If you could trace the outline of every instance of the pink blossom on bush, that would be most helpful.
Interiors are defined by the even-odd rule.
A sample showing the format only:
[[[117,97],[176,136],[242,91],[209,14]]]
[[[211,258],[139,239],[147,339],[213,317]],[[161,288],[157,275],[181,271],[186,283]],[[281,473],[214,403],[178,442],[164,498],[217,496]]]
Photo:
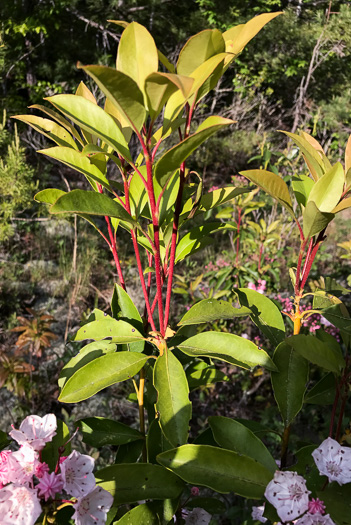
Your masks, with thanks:
[[[325,512],[325,506],[323,502],[318,498],[312,498],[309,503],[308,512],[311,514],[315,514],[319,513],[320,514],[324,514]]]
[[[37,491],[28,487],[14,484],[11,484],[0,490],[0,509],[1,525],[34,525],[42,512],[42,509],[37,495]]]
[[[24,445],[17,451],[8,456],[7,462],[8,470],[8,481],[14,483],[23,484],[32,481],[33,476],[39,463],[39,454],[28,444]]]
[[[336,441],[329,437],[322,442],[322,443],[312,454],[314,460],[321,475],[324,475],[328,477],[329,482],[335,481],[340,485],[346,484],[351,482],[351,449],[347,447],[343,447]]]
[[[310,493],[306,486],[306,480],[295,472],[287,471],[276,471],[273,479],[267,486],[265,492],[266,499],[276,508],[278,515],[283,522],[291,521],[297,518],[307,511],[309,500],[308,496]]]
[[[324,516],[320,514],[311,514],[307,513],[301,518],[296,522],[296,525],[336,525],[334,521],[333,521],[328,514]]]
[[[75,497],[79,497],[84,496],[93,490],[95,486],[95,478],[92,472],[94,467],[94,459],[90,456],[81,454],[74,450],[61,465],[61,472],[64,484],[64,488],[67,493]]]
[[[94,487],[96,488],[84,496],[78,499],[75,505],[75,511],[73,518],[75,521],[76,525],[104,525],[107,517],[107,513],[112,505],[113,501],[112,495],[108,492],[100,487]]]
[[[265,511],[265,506],[263,505],[261,506],[253,506],[251,515],[253,520],[256,520],[262,523],[263,523],[267,522],[267,518],[263,517],[264,509]]]
[[[36,415],[31,415],[25,418],[21,424],[19,430],[16,430],[13,426],[13,430],[9,433],[11,437],[21,445],[26,444],[30,445],[34,449],[38,451],[43,449],[46,443],[52,440],[53,436],[56,435],[57,422],[55,414],[48,414],[42,418]]]
[[[44,473],[48,473],[49,471],[49,466],[44,462],[40,463],[40,462],[36,465],[35,470],[35,476],[40,479],[41,478],[43,477]]]
[[[7,460],[12,451],[7,450],[4,450],[0,452],[0,489],[9,482],[8,475],[8,467]]]
[[[44,497],[46,502],[50,497],[54,498],[56,494],[61,492],[63,488],[63,480],[61,474],[50,473],[44,472],[42,477],[39,483],[36,488],[39,490],[39,495]]]

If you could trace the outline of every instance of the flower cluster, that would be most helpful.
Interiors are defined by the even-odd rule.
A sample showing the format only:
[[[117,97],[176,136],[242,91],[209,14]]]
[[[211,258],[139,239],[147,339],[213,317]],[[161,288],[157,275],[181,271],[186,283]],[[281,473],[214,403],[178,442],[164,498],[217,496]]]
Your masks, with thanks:
[[[256,291],[261,294],[264,294],[266,290],[266,281],[264,280],[258,279],[257,284],[256,286],[253,282],[249,282],[247,286],[248,288]]]
[[[276,471],[273,480],[266,486],[265,497],[275,508],[279,517],[283,523],[292,522],[297,525],[335,525],[329,514],[325,514],[325,506],[323,502],[317,498],[309,498],[310,492],[307,488],[305,479],[295,472],[289,471]],[[335,481],[341,485],[351,482],[351,448],[341,446],[338,442],[329,437],[317,448],[313,451],[312,455],[320,474],[328,477],[329,482]],[[264,506],[252,508],[252,518],[264,524],[267,520],[264,516]]]
[[[50,442],[56,434],[57,424],[56,417],[51,413],[42,418],[35,415],[28,416],[21,424],[18,430],[14,428],[9,434],[20,446],[18,451],[3,450],[0,454],[0,513],[2,525],[12,525],[16,523],[23,525],[34,525],[43,511],[42,504],[50,501],[55,502],[55,508],[64,501],[72,504],[75,510],[73,517],[77,525],[103,525],[106,521],[107,513],[113,502],[113,497],[106,491],[96,485],[95,478],[93,473],[94,461],[90,456],[74,451],[67,457],[60,457],[52,473],[46,463],[41,461],[41,455],[46,443]]]

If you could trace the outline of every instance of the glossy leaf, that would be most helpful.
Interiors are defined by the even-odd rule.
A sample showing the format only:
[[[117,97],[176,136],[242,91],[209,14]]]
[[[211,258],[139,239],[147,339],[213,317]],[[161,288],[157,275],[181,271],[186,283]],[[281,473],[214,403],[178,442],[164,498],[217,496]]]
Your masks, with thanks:
[[[345,362],[340,347],[338,347],[338,351],[334,348],[311,335],[305,335],[299,334],[291,337],[286,340],[286,344],[290,346],[300,355],[310,362],[336,374],[340,375],[342,370],[345,366]]]
[[[291,184],[297,201],[301,205],[305,207],[310,193],[315,183],[310,177],[302,174],[300,175],[295,175],[292,180]]]
[[[222,223],[218,222],[216,223],[208,223],[203,226],[196,227],[191,230],[181,238],[177,245],[176,250],[176,256],[175,261],[176,263],[182,260],[189,255],[194,253],[200,249],[204,246],[203,241],[207,241],[209,234],[214,233],[225,230],[235,230],[237,227],[229,223]],[[211,244],[210,238],[207,244]]]
[[[143,440],[139,440],[128,443],[119,446],[116,454],[114,463],[117,464],[131,463],[135,463],[139,462],[142,456],[142,452],[144,447],[144,443]]]
[[[224,188],[220,188],[206,194],[201,197],[198,210],[199,212],[203,211],[207,211],[232,200],[243,193],[247,193],[249,189],[245,188],[225,187]]]
[[[220,447],[227,449],[252,458],[264,466],[273,473],[277,470],[277,465],[274,459],[262,441],[249,429],[234,419],[220,416],[211,416],[208,421],[213,433],[214,438]]]
[[[213,322],[219,319],[232,319],[236,317],[246,316],[251,314],[251,310],[245,307],[239,309],[232,306],[229,302],[221,300],[211,299],[207,299],[200,301],[189,309],[178,324],[180,326]]]
[[[98,106],[83,97],[64,94],[66,95],[57,95],[47,98],[50,102],[84,130],[92,134],[101,138],[114,149],[122,155],[126,160],[131,160],[130,154],[127,143],[120,129],[111,116]]]
[[[28,124],[34,129],[56,143],[61,146],[78,149],[77,145],[69,132],[64,128],[57,124],[51,120],[40,117],[33,115],[18,115],[12,118],[19,120]]]
[[[125,320],[138,330],[139,333],[143,335],[144,331],[143,323],[140,315],[135,305],[125,290],[119,285],[115,283],[111,304],[112,314],[115,319]],[[143,352],[145,345],[145,341],[140,341],[135,343],[129,344],[130,351]]]
[[[204,362],[200,362],[202,366],[197,368],[189,367],[186,369],[186,373],[189,389],[192,390],[205,386],[211,385],[217,382],[224,381],[229,381],[229,378],[221,371],[217,369],[213,366],[207,366]]]
[[[81,66],[82,69],[91,76],[106,96],[111,102],[123,115],[135,129],[140,130],[145,121],[146,115],[146,111],[144,105],[143,95],[136,82],[130,77],[120,71],[104,66],[93,66]]]
[[[177,72],[182,75],[189,75],[195,71],[199,66],[213,56],[225,52],[225,43],[223,38],[221,32],[216,29],[213,30],[209,29],[201,32],[191,37],[186,43],[180,52],[177,64]]]
[[[168,350],[163,355],[158,357],[154,369],[154,385],[158,394],[156,405],[156,409],[159,415],[160,426],[167,440],[175,447],[185,444],[187,441],[189,429],[189,423],[191,416],[191,404],[189,400],[189,389],[185,373],[182,365],[172,352]]]
[[[351,506],[351,488],[350,483],[340,486],[336,483],[331,483],[326,486],[324,490],[317,492],[317,496],[325,503],[328,513],[336,525],[348,525],[350,520]]]
[[[105,445],[120,445],[143,439],[142,433],[120,422],[105,418],[99,417],[87,417],[80,420],[77,423],[83,436],[83,442],[94,447],[99,448]]]
[[[61,390],[66,381],[79,369],[86,365],[88,363],[103,355],[114,352],[116,351],[117,345],[109,341],[104,340],[90,343],[82,348],[77,355],[72,358],[62,369],[58,380],[58,384]]]
[[[118,521],[114,522],[114,525],[160,525],[160,521],[149,503],[144,503],[132,509],[125,514]]]
[[[144,336],[130,323],[120,319],[114,319],[110,317],[106,317],[86,324],[79,329],[74,339],[76,341],[81,341],[89,339],[92,339],[96,341],[108,338],[111,338],[111,342],[116,343],[131,343],[140,341]]]
[[[292,216],[294,216],[293,208],[288,187],[282,178],[278,175],[272,172],[265,170],[247,170],[240,172],[240,176],[241,175],[245,177],[258,186],[275,199],[283,206],[287,209]]]
[[[277,372],[272,372],[271,377],[274,394],[281,415],[286,428],[293,421],[302,408],[306,389],[306,385],[308,381],[309,371],[308,361],[298,354],[294,349],[283,341],[276,349],[273,358],[275,364],[279,371]]]
[[[240,31],[238,31],[236,26],[230,29],[223,33],[223,37],[226,43],[230,42],[231,44],[228,46],[227,44],[226,50],[231,53],[235,55],[241,52],[248,42],[252,40],[261,29],[269,22],[276,17],[284,13],[280,12],[273,13],[267,13],[261,14],[253,18],[246,23],[240,26]]]
[[[141,500],[152,499],[161,500],[169,498],[177,498],[183,490],[184,486],[184,482],[177,476],[164,467],[157,465],[142,463],[137,464],[122,464],[109,466],[97,471],[95,474],[97,484],[112,494],[117,505],[137,502]]]
[[[155,72],[147,77],[145,83],[145,89],[149,112],[151,118],[154,119],[161,111],[163,107],[172,94],[179,90],[186,99],[189,94],[194,81],[192,78],[180,75],[174,75],[176,74]]]
[[[310,238],[324,230],[328,225],[334,217],[334,213],[328,213],[319,211],[316,205],[313,201],[309,201],[303,213],[303,231],[305,238]]]
[[[81,173],[87,177],[88,181],[92,183],[92,181],[97,182],[107,188],[110,188],[109,182],[99,168],[94,165],[85,154],[82,153],[71,148],[61,147],[59,146],[37,151],[40,153],[54,159],[59,161],[73,169]]]
[[[350,134],[345,150],[345,171],[346,185],[346,189],[349,189],[351,186],[351,136]]]
[[[82,146],[84,145],[82,138],[79,134],[75,127],[62,115],[51,109],[45,106],[37,104],[29,106],[30,109],[37,109],[43,112],[51,117],[63,127],[76,139],[78,143]]]
[[[165,451],[169,450],[173,448],[172,444],[167,440],[163,432],[162,432],[158,417],[150,423],[148,431],[146,441],[148,463],[157,463],[156,459],[157,455]]]
[[[91,191],[78,190],[74,190],[59,198],[50,209],[50,213],[57,214],[70,212],[80,214],[97,215],[115,217],[124,221],[134,224],[135,221],[133,219],[118,202],[105,195]]]
[[[54,204],[57,200],[60,197],[65,194],[67,193],[63,191],[58,189],[52,188],[48,188],[37,193],[34,198],[37,202],[43,202],[49,204]]]
[[[328,373],[315,385],[308,391],[305,397],[304,401],[305,403],[321,405],[328,405],[333,404],[335,399],[336,385],[336,381],[335,377],[333,373]]]
[[[206,331],[198,334],[190,338],[178,345],[178,348],[187,355],[195,357],[208,357],[221,360],[243,368],[248,369],[258,366],[262,366],[270,370],[276,370],[276,367],[266,352],[260,349],[253,343],[246,339],[230,333]]]
[[[217,492],[224,493],[234,492],[241,496],[254,499],[262,498],[266,487],[273,476],[269,470],[253,459],[235,452],[205,445],[186,445],[160,454],[157,459],[160,463],[191,484],[209,487]]]
[[[235,289],[241,306],[251,310],[251,318],[258,327],[271,341],[275,345],[279,344],[285,337],[285,327],[283,318],[277,306],[267,297],[254,290],[246,288]]]
[[[93,360],[73,374],[64,385],[59,398],[60,401],[66,403],[76,403],[88,398],[107,387],[119,382],[121,382],[131,378],[139,372],[148,359],[148,357],[134,352],[118,352],[108,354]]]
[[[343,210],[351,207],[351,197],[347,197],[349,198],[345,198],[331,211],[335,214],[338,213]]]
[[[119,43],[117,57],[117,69],[134,80],[138,85],[142,92],[144,93],[145,80],[150,74],[158,71],[158,52],[153,38],[146,28],[136,22],[131,22],[123,32]]]
[[[168,59],[160,50],[158,50],[158,54],[159,60],[164,67],[171,73],[175,73],[175,67]]]
[[[321,311],[321,314],[330,322],[335,326],[348,334],[351,334],[351,319],[347,309],[343,303],[341,303],[326,308]]]
[[[188,137],[165,153],[158,161],[155,167],[155,176],[162,187],[164,186],[174,171],[176,171],[179,167],[191,154],[194,151],[213,134],[224,127],[233,123],[232,120],[221,117],[211,116],[206,119],[198,128],[196,132]]]
[[[220,500],[215,498],[209,497],[196,497],[186,502],[186,508],[191,509],[197,508],[201,508],[205,510],[210,514],[223,514],[226,510],[226,505]]]
[[[285,134],[291,138],[300,149],[304,157],[306,163],[314,180],[317,181],[331,168],[331,164],[325,155],[324,152],[318,151],[315,148],[304,136],[284,131],[281,131]]]
[[[339,201],[343,192],[344,182],[344,172],[341,164],[339,162],[334,165],[332,169],[325,173],[313,186],[309,195],[307,203],[312,202],[316,205],[320,212],[324,212],[331,213]]]

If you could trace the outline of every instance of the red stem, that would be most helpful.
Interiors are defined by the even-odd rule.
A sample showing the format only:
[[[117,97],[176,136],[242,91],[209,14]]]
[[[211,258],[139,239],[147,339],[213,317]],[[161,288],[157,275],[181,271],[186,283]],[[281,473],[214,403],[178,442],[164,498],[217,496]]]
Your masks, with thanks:
[[[308,261],[303,275],[301,284],[300,288],[302,292],[310,272],[313,262],[318,250],[320,243],[321,242],[317,242],[312,251]]]
[[[301,273],[301,277],[302,279],[304,275],[306,270],[307,265],[311,252],[311,251],[313,247],[313,238],[311,238],[310,241],[309,245],[305,259],[304,265]]]
[[[237,227],[237,231],[236,250],[236,259],[235,264],[237,268],[239,261],[240,240],[240,236],[241,230],[240,231],[241,221],[241,215],[242,209],[240,208],[238,208],[238,220],[236,221]]]
[[[297,266],[296,273],[295,293],[295,295],[299,296],[301,292],[300,281],[301,283],[301,278],[300,274],[301,270],[302,260],[304,252],[307,242],[307,240],[304,240],[301,245],[300,250]]]

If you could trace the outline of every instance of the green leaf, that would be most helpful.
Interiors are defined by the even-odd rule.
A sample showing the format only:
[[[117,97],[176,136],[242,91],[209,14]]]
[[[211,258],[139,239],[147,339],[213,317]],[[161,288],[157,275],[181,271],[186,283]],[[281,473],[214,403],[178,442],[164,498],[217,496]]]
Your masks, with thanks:
[[[210,116],[198,127],[197,131],[169,150],[157,161],[155,168],[155,176],[160,185],[163,187],[166,183],[174,171],[176,171],[179,167],[191,154],[194,151],[213,134],[224,127],[234,123],[232,120],[216,116]]]
[[[156,72],[151,74],[146,78],[145,85],[145,89],[149,113],[152,120],[154,120],[161,111],[163,107],[173,93],[179,90],[186,99],[189,94],[194,81],[192,78],[186,76]]]
[[[283,206],[287,209],[290,214],[294,217],[293,207],[288,187],[282,178],[278,175],[272,172],[265,170],[247,170],[240,172],[240,176],[241,175],[245,177],[258,186],[275,199]]]
[[[45,447],[41,453],[41,460],[49,465],[51,471],[55,470],[57,463],[59,459],[59,448],[62,447],[61,456],[66,456],[70,454],[71,450],[71,442],[68,442],[70,438],[68,426],[64,422],[57,418],[57,425],[56,434],[50,442],[46,443]]]
[[[201,32],[191,37],[186,43],[180,52],[177,64],[177,71],[179,74],[188,76],[192,73],[202,64],[214,55],[225,52],[225,43],[223,38],[221,32],[216,29],[213,30],[209,29]]]
[[[120,204],[106,195],[91,191],[79,190],[73,190],[59,198],[50,209],[50,213],[56,214],[69,212],[79,214],[98,215],[114,217],[130,223],[134,225],[135,223],[134,219],[130,216]]]
[[[120,445],[143,439],[143,435],[138,431],[128,426],[117,421],[101,417],[88,417],[78,421],[77,423],[81,432],[83,435],[83,442],[97,448],[107,445]]]
[[[177,263],[189,255],[194,253],[212,242],[212,241],[207,235],[225,230],[237,230],[236,226],[229,223],[214,222],[212,223],[208,223],[203,226],[199,226],[192,229],[181,238],[177,245],[175,262]]]
[[[116,343],[126,343],[139,342],[143,337],[141,333],[130,323],[119,319],[114,319],[110,317],[96,320],[86,324],[78,330],[74,340],[77,341],[81,341],[89,339],[93,339],[97,341],[102,339],[111,338],[111,342]]]
[[[276,370],[276,366],[266,352],[258,348],[255,344],[248,340],[233,334],[221,332],[208,331],[197,334],[178,345],[178,348],[187,355],[195,357],[208,357],[221,360],[243,368],[248,369],[258,366],[263,366],[270,370]]]
[[[112,494],[117,505],[137,502],[141,500],[152,499],[161,500],[169,498],[177,498],[183,490],[184,486],[184,482],[177,476],[168,470],[158,465],[141,463],[137,464],[123,464],[108,466],[96,472],[95,476],[97,484]]]
[[[311,190],[315,184],[311,177],[304,175],[301,174],[293,176],[291,184],[295,195],[296,199],[300,205],[305,207]]]
[[[241,306],[251,310],[251,319],[258,327],[270,340],[275,345],[279,344],[285,337],[285,325],[281,314],[277,306],[267,297],[254,290],[243,288],[235,289],[235,293],[237,294]]]
[[[190,308],[190,309],[182,318],[178,325],[180,326],[213,322],[219,319],[232,319],[236,317],[246,316],[251,314],[251,310],[245,307],[239,309],[232,306],[229,302],[221,300],[211,299],[207,299],[200,301]]]
[[[156,405],[156,409],[159,414],[160,425],[163,432],[168,441],[175,447],[185,444],[187,442],[189,429],[189,423],[191,416],[191,404],[189,400],[189,388],[184,370],[181,364],[171,351],[167,350],[163,355],[158,357],[154,369],[154,385],[158,394]]]
[[[332,213],[321,212],[313,201],[309,201],[303,213],[303,232],[306,239],[308,239],[319,233],[326,228],[331,221],[334,217],[334,214]]]
[[[160,525],[160,521],[149,503],[145,503],[140,505],[139,505],[123,515],[124,516],[113,524],[115,525]]]
[[[166,56],[159,50],[158,49],[158,54],[159,60],[164,67],[171,73],[175,73],[175,66],[172,64],[170,62]]]
[[[308,361],[298,354],[291,346],[282,341],[276,349],[273,358],[275,364],[279,371],[271,373],[272,384],[275,398],[284,423],[285,427],[289,426],[300,411],[302,407],[309,374],[309,368]]]
[[[154,419],[150,424],[146,440],[148,463],[157,463],[156,458],[159,453],[169,450],[173,448],[172,444],[168,441],[162,431],[159,423],[159,419]]]
[[[340,347],[338,347],[338,351],[334,348],[311,335],[306,335],[298,334],[300,335],[295,335],[286,339],[286,343],[290,346],[300,355],[310,362],[339,375],[345,366],[345,362]]]
[[[131,158],[127,143],[120,129],[111,116],[98,106],[92,102],[80,96],[64,94],[65,95],[57,95],[47,98],[50,102],[84,130],[96,136],[101,138],[115,150],[123,156],[126,160],[131,161]]]
[[[201,197],[199,205],[198,212],[207,211],[232,200],[236,197],[244,193],[248,192],[247,188],[223,187],[225,188],[220,188],[206,194]]]
[[[146,111],[144,105],[143,94],[134,80],[129,76],[115,69],[104,66],[94,66],[81,66],[82,69],[91,76],[106,96],[112,103],[124,116],[137,131],[140,131],[145,121],[146,115]]]
[[[58,384],[61,390],[66,381],[80,368],[84,366],[95,359],[102,356],[116,351],[117,345],[108,341],[99,341],[97,342],[93,342],[83,347],[76,356],[73,357],[62,369],[58,380]]]
[[[209,487],[217,492],[222,493],[234,492],[241,496],[254,499],[262,498],[266,487],[273,476],[271,472],[259,463],[251,458],[238,454],[235,452],[204,445],[186,445],[160,454],[157,459],[163,465],[191,484]]]
[[[337,483],[333,483],[327,485],[323,491],[317,492],[317,496],[325,503],[328,513],[333,521],[338,525],[349,525],[351,509],[351,487],[349,483],[340,487]]]
[[[226,51],[233,54],[235,56],[242,51],[249,41],[269,22],[277,16],[284,13],[280,12],[273,13],[265,13],[254,17],[245,24],[231,28],[222,34],[226,44]]]
[[[0,430],[0,450],[2,450],[7,446],[9,445],[10,441],[8,438],[8,435],[4,432]]]
[[[226,510],[226,505],[221,501],[215,498],[209,497],[197,497],[186,502],[185,507],[191,509],[198,508],[202,508],[212,515],[215,514],[223,514]]]
[[[60,146],[68,147],[76,149],[77,151],[78,147],[71,135],[66,129],[57,124],[51,120],[40,117],[33,115],[18,115],[12,118],[22,121],[30,125],[34,129],[48,138],[53,141]]]
[[[119,446],[116,455],[115,460],[115,464],[134,463],[139,462],[141,458],[144,445],[144,441],[142,440],[132,442],[128,443]]]
[[[39,192],[34,196],[34,200],[38,202],[43,202],[49,204],[54,204],[58,198],[67,193],[63,191],[58,189],[53,188],[49,188]]]
[[[305,403],[321,405],[328,405],[333,404],[335,398],[336,386],[336,381],[335,377],[333,373],[328,373],[315,385],[308,391],[305,397],[304,401]]]
[[[313,186],[309,195],[307,203],[313,202],[321,213],[331,213],[339,201],[343,192],[344,182],[344,170],[339,161],[332,167],[332,169],[325,173]]]
[[[339,213],[339,212],[349,208],[351,207],[351,197],[347,197],[349,198],[344,198],[332,211],[334,214]]]
[[[341,303],[326,308],[321,311],[321,315],[324,317],[335,326],[341,330],[346,332],[347,334],[351,334],[351,319],[347,309],[343,303]]]
[[[124,289],[119,285],[115,283],[111,304],[112,314],[115,319],[125,320],[135,328],[137,329],[140,334],[144,335],[144,329],[141,317],[137,309],[132,300]],[[141,341],[129,345],[130,351],[143,352],[145,345],[145,341]]]
[[[66,119],[60,114],[51,109],[41,105],[34,104],[28,107],[31,109],[37,109],[52,117],[57,122],[74,136],[74,137],[81,146],[85,145],[81,137],[75,127]]]
[[[131,22],[123,32],[119,43],[117,57],[117,69],[133,79],[138,85],[141,91],[145,93],[144,87],[146,78],[151,74],[158,71],[158,52],[153,38],[146,28],[136,22]]]
[[[306,134],[300,135],[284,131],[282,132],[291,138],[297,145],[300,149],[304,157],[306,163],[315,182],[320,178],[331,168],[331,164],[321,149],[316,150],[316,149],[312,144],[310,140],[307,140],[307,137],[312,138]]]
[[[102,173],[100,169],[93,164],[86,155],[81,152],[68,148],[58,146],[38,151],[38,153],[42,154],[59,161],[73,169],[85,175],[89,182],[96,188],[92,181],[97,182],[110,190],[110,185],[104,174]],[[75,191],[84,191],[82,190],[72,190]]]
[[[273,473],[276,471],[277,467],[275,460],[261,440],[250,430],[236,420],[220,416],[211,416],[208,420],[215,439],[219,446],[225,449],[233,451],[252,458],[265,467]]]
[[[192,390],[196,389],[200,387],[210,385],[222,381],[229,381],[229,379],[224,373],[217,369],[213,366],[208,366],[203,362],[199,362],[198,368],[190,367],[187,368],[186,371],[187,380],[189,385],[189,389]]]
[[[144,365],[149,357],[132,352],[118,352],[105,355],[97,358],[87,364],[72,375],[65,384],[60,394],[59,401],[66,403],[77,403],[92,396],[103,389],[116,383],[124,381],[136,375]]]

